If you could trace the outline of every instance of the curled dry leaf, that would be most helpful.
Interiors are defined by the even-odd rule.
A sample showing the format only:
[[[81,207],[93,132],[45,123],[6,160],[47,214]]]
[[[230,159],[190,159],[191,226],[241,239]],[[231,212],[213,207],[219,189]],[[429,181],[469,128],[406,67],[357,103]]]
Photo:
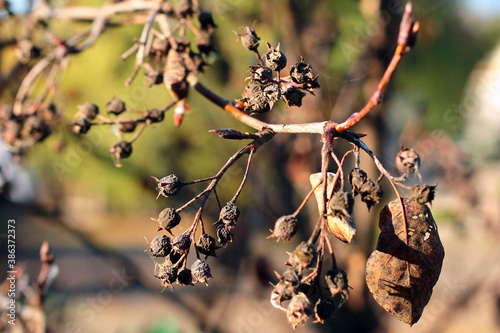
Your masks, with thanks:
[[[436,224],[428,206],[409,199],[403,199],[406,222],[402,215],[400,200],[396,199],[385,206],[380,213],[379,226],[381,230],[376,249],[371,255],[367,262],[366,273],[366,281],[369,289],[375,299],[388,313],[411,326],[418,321],[431,296],[433,288],[439,277],[444,257],[444,249],[440,240]]]
[[[327,219],[327,226],[329,231],[340,240],[346,243],[351,243],[356,231],[354,220],[352,215],[347,217],[328,214]],[[322,214],[323,200],[323,186],[321,185],[315,189],[314,193],[318,204],[318,208],[320,215]],[[329,172],[327,174],[327,196],[331,193],[333,186],[333,181],[336,174]],[[321,173],[310,174],[310,182],[313,188],[317,186],[321,181]],[[341,187],[336,186],[334,191],[338,191]]]

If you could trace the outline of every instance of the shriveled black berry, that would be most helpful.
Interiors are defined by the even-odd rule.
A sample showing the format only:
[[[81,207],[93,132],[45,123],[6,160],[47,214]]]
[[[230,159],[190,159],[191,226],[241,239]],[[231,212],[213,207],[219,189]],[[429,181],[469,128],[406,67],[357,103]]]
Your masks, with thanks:
[[[191,241],[190,236],[189,234],[184,234],[184,233],[176,236],[172,241],[172,245],[175,250],[180,253],[183,254],[188,252],[191,245]]]
[[[303,270],[311,267],[315,258],[316,254],[315,248],[311,245],[306,242],[301,242],[292,253],[289,253],[289,258],[286,264],[292,266],[300,275]]]
[[[164,120],[164,111],[162,110],[154,109],[150,109],[152,110],[148,110],[148,112],[146,116],[146,119],[150,121],[151,123],[155,123],[160,122]]]
[[[161,280],[162,283],[165,287],[170,286],[176,281],[177,277],[178,268],[174,265],[167,259],[163,264],[155,264],[155,277],[156,277]]]
[[[262,113],[270,111],[275,103],[278,101],[281,96],[281,92],[278,84],[273,83],[265,85],[262,85],[254,81],[247,85],[244,92],[244,96],[243,101],[246,102],[246,106],[245,111],[251,113]]]
[[[150,245],[150,249],[146,250],[145,251],[145,252],[149,252],[155,257],[165,257],[170,253],[172,246],[171,247],[171,242],[169,237],[164,235],[158,235],[151,241]]]
[[[302,84],[315,81],[316,75],[313,73],[311,65],[307,63],[305,63],[303,57],[300,62],[294,64],[290,70],[290,76],[295,83]]]
[[[312,313],[311,305],[309,300],[307,296],[303,293],[298,293],[292,297],[287,310],[287,318],[293,329],[294,329],[299,325],[305,324]]]
[[[198,282],[205,282],[205,283],[212,277],[210,268],[207,262],[199,259],[192,264],[191,269],[192,274],[194,279]]]
[[[110,150],[110,154],[114,156],[115,158],[119,159],[128,158],[132,153],[132,144],[129,142],[123,141],[119,141],[119,142],[113,145]]]
[[[186,268],[178,272],[177,279],[177,284],[184,286],[193,285],[193,278],[191,270]]]
[[[175,227],[180,223],[181,219],[181,217],[179,213],[173,208],[166,208],[160,212],[158,219],[153,219],[153,220],[158,222],[159,224],[157,231],[163,230],[167,231],[171,233],[171,229]]]
[[[199,33],[196,37],[196,42],[195,42],[200,53],[208,55],[211,52],[215,50],[212,36],[207,32],[202,30]]]
[[[209,12],[201,11],[198,16],[198,21],[202,30],[206,31],[210,31],[215,28],[217,28],[217,26],[214,22],[213,17],[211,12]]]
[[[380,202],[380,200],[383,194],[383,192],[382,188],[378,182],[376,183],[370,179],[368,179],[362,186],[360,189],[361,198],[363,202],[365,202],[369,210],[373,205],[374,205]]]
[[[340,308],[347,300],[349,296],[349,287],[346,272],[341,269],[337,267],[336,268],[328,271],[325,275],[325,279],[327,283],[329,289],[332,295],[332,299],[336,309]]]
[[[24,123],[22,130],[22,134],[26,137],[28,137],[40,142],[42,141],[50,135],[52,131],[49,125],[43,120],[36,116],[28,117]]]
[[[314,311],[315,317],[318,322],[322,323],[326,320],[335,312],[336,308],[334,303],[332,299],[330,298],[326,298],[328,299],[318,299],[318,300],[315,306]]]
[[[262,84],[266,84],[272,81],[273,79],[273,75],[272,70],[268,67],[259,65],[257,66],[250,66],[250,70],[251,76],[246,79],[250,79],[258,82]]]
[[[260,43],[260,38],[256,33],[254,29],[247,26],[242,27],[244,28],[245,32],[242,34],[238,34],[238,39],[241,40],[243,46],[247,49],[254,52],[258,50],[258,47]]]
[[[290,87],[284,92],[283,97],[287,107],[296,106],[300,107],[301,105],[302,107],[302,100],[306,95],[306,93],[298,89],[297,87],[293,86],[294,87]]]
[[[146,82],[148,86],[148,87],[152,87],[153,85],[157,85],[163,83],[164,81],[164,75],[163,73],[152,68],[150,68],[145,74],[146,78]]]
[[[79,106],[78,107],[79,111],[82,116],[83,117],[89,119],[87,120],[92,120],[96,118],[99,113],[99,109],[97,105],[96,105],[92,103],[88,102],[84,104]]]
[[[171,47],[171,46],[169,42],[166,38],[157,38],[153,40],[151,47],[151,53],[156,55],[165,56],[169,51]]]
[[[358,168],[354,168],[349,175],[348,179],[352,189],[353,196],[355,196],[359,193],[360,193],[361,188],[367,180],[368,178],[366,172]]]
[[[81,117],[73,120],[71,124],[71,128],[74,134],[86,134],[90,128],[91,126],[91,122],[86,118]]]
[[[198,240],[196,244],[198,251],[202,254],[206,256],[206,257],[211,256],[217,257],[215,250],[217,249],[216,242],[215,238],[207,234],[202,234]]]
[[[155,177],[151,177],[157,181],[157,189],[159,193],[158,194],[157,198],[161,195],[166,196],[164,197],[172,196],[178,193],[179,191],[182,187],[182,183],[180,179],[174,174],[169,175],[159,179]]]
[[[234,236],[232,232],[223,224],[221,224],[217,226],[216,233],[218,238],[218,242],[222,245],[220,246],[226,246],[228,243],[233,241]]]
[[[421,204],[431,203],[434,199],[435,197],[435,190],[437,185],[433,186],[425,185],[414,185],[411,189],[411,198],[417,202]]]
[[[119,128],[120,132],[127,133],[129,133],[135,131],[137,124],[136,122],[125,122],[119,124]]]
[[[126,109],[125,103],[121,100],[116,98],[114,98],[108,102],[106,106],[107,108],[107,112],[116,115],[118,115],[124,112]]]
[[[354,199],[351,193],[340,191],[336,191],[332,196],[329,202],[329,213],[335,216],[349,218],[353,211]]]
[[[266,66],[270,68],[271,70],[275,71],[279,71],[286,67],[287,61],[287,59],[283,52],[280,51],[280,44],[275,48],[273,48],[268,42],[268,50],[262,57],[263,60]]]
[[[273,231],[271,229],[272,235],[267,238],[277,238],[277,241],[283,240],[288,241],[294,236],[297,230],[297,218],[292,215],[286,215],[280,217],[276,222]]]
[[[396,166],[401,173],[402,174],[409,174],[418,172],[420,165],[420,157],[414,149],[410,149],[403,146],[402,145],[400,150],[396,157]]]
[[[193,5],[192,0],[180,0],[177,5],[175,9],[176,14],[180,17],[183,18],[189,17],[193,15],[194,10],[193,9]]]
[[[237,206],[232,202],[229,202],[221,209],[219,217],[219,221],[225,224],[226,226],[231,227],[235,226],[237,221],[240,214],[240,212]]]

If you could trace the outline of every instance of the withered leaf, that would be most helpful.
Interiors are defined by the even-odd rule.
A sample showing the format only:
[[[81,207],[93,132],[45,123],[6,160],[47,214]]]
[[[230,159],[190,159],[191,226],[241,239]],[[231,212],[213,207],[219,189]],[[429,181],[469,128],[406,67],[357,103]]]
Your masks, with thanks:
[[[444,257],[444,249],[440,240],[436,224],[427,205],[408,199],[403,199],[404,209],[406,220],[406,227],[404,221],[399,198],[384,206],[380,214],[379,227],[381,231],[376,249],[371,255],[367,262],[366,273],[367,286],[377,302],[391,315],[411,326],[418,321],[431,296],[433,288],[439,277]]]

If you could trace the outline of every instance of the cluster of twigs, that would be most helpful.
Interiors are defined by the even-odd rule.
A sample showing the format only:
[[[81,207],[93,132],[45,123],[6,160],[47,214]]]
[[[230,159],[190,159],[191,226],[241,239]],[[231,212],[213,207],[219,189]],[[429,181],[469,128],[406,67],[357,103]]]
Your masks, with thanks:
[[[382,102],[383,92],[401,59],[416,43],[419,26],[413,19],[411,3],[407,5],[402,20],[395,53],[376,89],[364,107],[340,123],[329,120],[314,123],[292,124],[269,124],[253,116],[270,111],[281,98],[288,107],[301,106],[303,97],[319,88],[318,77],[304,59],[291,67],[289,75],[282,75],[288,60],[279,45],[275,48],[268,44],[268,50],[262,56],[259,52],[260,39],[253,28],[244,27],[244,32],[237,35],[244,47],[256,54],[258,64],[250,67],[250,78],[241,99],[227,100],[207,88],[198,77],[206,65],[203,57],[214,50],[210,35],[216,26],[210,14],[202,10],[198,1],[180,0],[173,7],[169,1],[124,1],[106,5],[99,9],[88,9],[77,12],[70,9],[56,9],[54,15],[81,20],[93,19],[91,30],[64,41],[54,37],[56,46],[34,65],[20,86],[11,113],[4,117],[4,138],[9,131],[6,123],[14,121],[22,128],[30,117],[39,117],[41,106],[51,102],[59,73],[66,67],[69,56],[82,51],[94,43],[105,28],[111,24],[110,19],[117,13],[140,11],[144,25],[141,35],[129,50],[123,54],[123,60],[135,53],[135,67],[126,84],[130,84],[142,68],[146,74],[149,85],[164,84],[172,96],[172,102],[163,108],[142,111],[127,109],[123,100],[111,99],[106,106],[109,117],[103,116],[96,105],[87,102],[80,107],[72,123],[74,133],[85,134],[94,126],[103,125],[116,126],[121,133],[135,132],[138,124],[142,126],[129,141],[122,139],[112,146],[110,152],[118,163],[132,154],[132,144],[149,124],[163,121],[165,112],[175,106],[174,123],[179,126],[188,107],[187,98],[191,88],[241,122],[256,130],[256,133],[244,133],[231,129],[210,130],[225,139],[252,140],[232,156],[215,176],[193,181],[182,181],[176,174],[156,179],[158,194],[167,197],[177,194],[184,186],[208,181],[206,188],[179,208],[165,208],[155,220],[158,224],[158,231],[164,230],[170,233],[181,221],[181,212],[188,207],[199,204],[191,227],[171,239],[165,235],[154,237],[147,251],[154,257],[165,257],[165,262],[155,265],[155,275],[165,287],[173,284],[190,285],[194,282],[205,282],[212,277],[207,258],[216,255],[215,251],[233,241],[232,230],[236,227],[240,212],[236,202],[246,182],[253,156],[260,146],[270,141],[275,135],[305,133],[322,135],[321,172],[311,176],[312,188],[295,213],[278,218],[270,237],[285,241],[290,240],[297,230],[297,216],[314,193],[318,202],[320,216],[309,239],[299,244],[286,263],[290,267],[282,275],[277,273],[279,281],[273,288],[270,302],[277,308],[287,311],[287,317],[293,327],[306,322],[310,316],[322,322],[346,301],[349,293],[347,275],[337,264],[328,231],[344,242],[351,242],[356,230],[352,215],[353,197],[359,194],[369,208],[380,201],[382,193],[380,182],[384,177],[388,179],[403,206],[397,186],[408,187],[402,183],[412,173],[418,173],[419,157],[412,149],[402,148],[396,159],[400,175],[395,177],[389,173],[371,150],[361,140],[364,134],[351,132],[351,128],[364,118],[373,108]],[[217,185],[228,169],[244,155],[248,155],[247,166],[241,184],[232,198],[223,207],[216,192]],[[208,234],[203,219],[203,210],[210,194],[214,194],[221,212],[216,223],[216,238]],[[380,172],[379,179],[371,180],[360,167],[359,157],[361,150],[368,154]],[[432,200],[435,188],[423,185],[412,188],[413,195],[424,203]],[[41,77],[46,72],[46,85],[41,94],[27,102],[34,81]],[[333,149],[339,139],[347,140],[353,147],[339,159]],[[23,145],[24,136],[19,134],[6,142],[17,152]],[[354,155],[355,167],[346,178],[344,170],[346,157]],[[324,273],[323,263],[328,248],[333,267]],[[189,29],[194,34],[198,52],[194,52],[186,33]],[[188,255],[194,247],[196,259],[188,269]],[[34,10],[32,15],[39,20],[51,17]],[[339,170],[334,174],[329,172],[330,157]],[[136,118],[124,119],[121,114],[139,114]],[[329,292],[324,292],[321,280],[322,275]],[[345,190],[348,177],[351,190]]]

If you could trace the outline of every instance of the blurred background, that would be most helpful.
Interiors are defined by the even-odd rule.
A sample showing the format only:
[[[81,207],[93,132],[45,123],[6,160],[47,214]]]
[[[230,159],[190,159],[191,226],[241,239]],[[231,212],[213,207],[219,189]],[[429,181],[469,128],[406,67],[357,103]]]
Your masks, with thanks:
[[[164,290],[153,274],[154,263],[144,249],[157,232],[153,218],[165,207],[178,207],[202,190],[203,184],[183,189],[176,197],[155,199],[157,186],[151,176],[162,177],[174,172],[186,181],[214,175],[244,143],[220,139],[207,130],[227,127],[243,131],[252,131],[191,90],[188,101],[192,109],[179,128],[174,127],[170,110],[163,122],[146,131],[134,145],[134,153],[117,169],[108,152],[117,137],[109,127],[93,128],[86,136],[76,137],[64,126],[42,144],[30,149],[20,161],[0,147],[1,185],[0,205],[1,281],[5,279],[7,219],[16,219],[16,259],[23,264],[25,274],[35,281],[40,270],[39,248],[44,240],[50,242],[59,271],[42,304],[49,332],[291,332],[284,313],[271,307],[269,282],[277,282],[273,271],[281,271],[290,251],[311,232],[318,215],[316,203],[311,201],[300,217],[299,233],[289,244],[266,239],[278,216],[293,213],[309,190],[309,174],[320,171],[320,137],[313,135],[278,135],[255,154],[248,181],[237,204],[242,212],[233,243],[218,251],[219,258],[208,259],[214,277],[208,284]],[[368,292],[364,280],[365,262],[377,243],[377,215],[383,205],[396,197],[386,182],[384,200],[370,211],[356,199],[355,216],[358,231],[352,245],[333,240],[339,266],[347,271],[352,293],[348,302],[324,325],[309,322],[297,332],[500,332],[500,59],[500,2],[493,0],[423,0],[414,2],[415,19],[422,23],[418,44],[401,62],[386,92],[384,102],[353,129],[368,134],[365,140],[391,172],[395,173],[394,159],[400,144],[416,148],[422,159],[421,170],[424,182],[438,185],[432,209],[446,253],[441,276],[422,318],[411,329],[382,311]],[[275,46],[279,41],[291,67],[302,55],[319,75],[320,91],[305,98],[303,107],[286,108],[281,101],[261,119],[274,123],[297,123],[328,120],[342,121],[352,112],[360,109],[370,97],[394,52],[403,3],[396,0],[290,0],[286,1],[218,0],[201,2],[203,9],[212,11],[217,27],[215,34],[217,52],[207,59],[211,65],[199,79],[227,99],[241,98],[249,65],[255,65],[255,56],[242,47],[234,32],[242,32],[241,26],[254,24],[264,53],[266,40]],[[163,108],[171,99],[162,84],[148,89],[142,71],[129,88],[123,83],[133,70],[133,58],[121,62],[120,57],[141,34],[142,25],[109,28],[91,48],[72,57],[55,100],[70,122],[80,104],[91,101],[102,108],[115,96],[135,109]],[[5,77],[15,62],[13,47],[3,46],[0,50],[0,93],[2,104],[12,103],[22,76]],[[241,160],[224,177],[216,189],[222,202],[229,201],[238,187],[247,163]],[[55,19],[49,21],[51,30],[64,39],[89,26],[89,22],[73,22]],[[7,41],[18,33],[21,20],[12,24],[1,14],[0,41]],[[100,6],[103,2],[95,0],[53,0],[53,6]],[[212,198],[204,212],[205,224],[217,221],[218,207]],[[29,14],[30,1],[11,1],[11,9],[21,16]],[[186,210],[176,234],[188,228],[196,210]],[[379,174],[367,157],[360,163],[373,179]],[[350,147],[339,145],[340,155]]]

